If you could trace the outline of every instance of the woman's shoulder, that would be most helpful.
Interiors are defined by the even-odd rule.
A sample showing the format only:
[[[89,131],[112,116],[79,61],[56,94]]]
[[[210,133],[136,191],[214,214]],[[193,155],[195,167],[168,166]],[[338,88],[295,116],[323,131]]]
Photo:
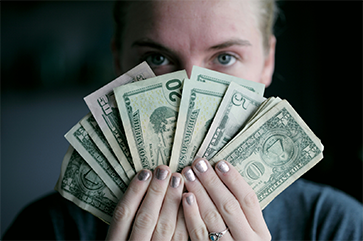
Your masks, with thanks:
[[[266,221],[272,233],[275,232],[279,238],[294,239],[294,235],[302,239],[319,239],[332,240],[341,238],[351,240],[362,240],[363,211],[363,207],[360,202],[339,190],[329,186],[312,182],[304,179],[299,179],[280,194],[266,207],[263,213]]]
[[[89,239],[87,240],[103,239],[107,233],[108,225],[103,222],[91,214],[83,210],[71,202],[62,197],[58,192],[53,192],[29,204],[21,211],[5,234],[2,240],[68,240]]]
[[[319,209],[335,208],[343,208],[345,211],[356,210],[356,208],[362,208],[362,204],[358,201],[352,197],[340,190],[328,185],[317,183],[300,178],[296,182],[291,185],[279,195],[279,199],[276,199],[277,203],[280,199],[285,202],[289,202],[293,201],[301,204],[308,208],[315,207]]]

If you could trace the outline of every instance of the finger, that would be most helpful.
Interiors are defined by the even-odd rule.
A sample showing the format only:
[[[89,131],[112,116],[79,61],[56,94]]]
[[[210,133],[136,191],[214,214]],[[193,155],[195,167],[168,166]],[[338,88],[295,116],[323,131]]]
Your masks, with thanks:
[[[150,182],[152,174],[149,170],[142,170],[134,177],[126,191],[124,195],[117,205],[114,211],[112,220],[107,235],[106,240],[126,240],[129,234],[129,231],[135,215],[142,200],[145,194]]]
[[[241,206],[247,220],[252,229],[257,233],[264,234],[268,236],[270,235],[266,224],[262,214],[258,199],[255,193],[251,187],[231,164],[225,161],[221,161],[216,164],[216,172],[220,178],[223,182],[238,200]]]
[[[189,166],[183,169],[182,173],[185,178],[185,185],[188,191],[193,193],[196,198],[201,216],[209,232],[218,232],[222,231],[226,229],[226,225],[223,219],[218,210],[211,199],[209,195],[203,186],[195,175],[193,171]]]
[[[190,238],[192,241],[205,240],[203,241],[208,240],[208,233],[207,228],[200,214],[196,199],[193,193],[184,193],[182,202],[183,206],[185,220],[186,226],[187,227]]]
[[[183,207],[181,204],[179,207],[177,221],[176,226],[172,239],[172,241],[177,241],[188,240],[189,237],[188,232],[185,221]]]
[[[232,235],[234,239],[243,239],[249,237],[254,233],[245,217],[245,216],[237,199],[236,198],[225,185],[215,172],[207,160],[201,158],[197,158],[194,162],[192,166],[195,173],[213,201],[219,212],[222,216]],[[237,183],[234,185],[238,185]]]
[[[182,177],[180,173],[174,173],[171,177],[170,181],[163,203],[158,221],[153,234],[152,240],[170,240],[174,233],[177,221],[178,212],[181,201],[184,183]]]
[[[148,189],[143,201],[136,215],[132,229],[130,237],[131,240],[150,240],[156,225],[164,198],[169,183],[170,175],[170,168],[164,165],[156,168]]]

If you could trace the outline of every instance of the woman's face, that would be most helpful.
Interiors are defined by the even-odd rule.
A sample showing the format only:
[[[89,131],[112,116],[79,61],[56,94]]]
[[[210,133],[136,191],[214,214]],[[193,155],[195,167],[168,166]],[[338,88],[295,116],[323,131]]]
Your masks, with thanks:
[[[228,1],[224,0],[218,1],[198,1],[140,1],[131,5],[126,18],[126,24],[123,34],[120,52],[114,49],[116,69],[119,75],[146,60],[157,75],[175,71],[185,69],[189,76],[194,65],[210,69],[268,85],[270,84],[274,66],[274,60],[275,38],[271,36],[269,53],[263,50],[262,37],[257,24],[254,2],[245,0],[241,1]]]

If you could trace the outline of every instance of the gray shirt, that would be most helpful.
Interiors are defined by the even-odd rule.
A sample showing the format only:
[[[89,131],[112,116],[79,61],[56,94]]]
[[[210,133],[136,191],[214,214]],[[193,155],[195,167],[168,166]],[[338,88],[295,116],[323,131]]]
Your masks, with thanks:
[[[363,207],[361,203],[342,192],[331,187],[310,182],[303,179],[299,179],[274,199],[265,209],[263,213],[265,219],[272,236],[272,240],[363,240]],[[3,240],[15,239],[22,240],[104,240],[109,226],[93,215],[81,209],[69,201],[60,196],[58,193],[53,193],[27,206],[18,216],[12,225],[4,235]]]

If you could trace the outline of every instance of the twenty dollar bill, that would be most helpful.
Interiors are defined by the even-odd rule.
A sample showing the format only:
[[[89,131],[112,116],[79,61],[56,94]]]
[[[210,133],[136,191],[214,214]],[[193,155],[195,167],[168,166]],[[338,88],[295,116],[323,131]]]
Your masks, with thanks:
[[[183,88],[183,94],[179,109],[179,113],[173,148],[169,166],[173,172],[182,170],[185,166],[190,165],[206,134],[227,88],[227,86],[223,84],[204,83],[191,80],[185,80]]]
[[[124,126],[131,153],[135,166],[136,171],[143,169],[153,169],[159,165],[168,164],[171,153],[171,148],[173,144],[174,134],[181,96],[182,84],[185,78],[187,78],[186,72],[183,70],[168,74],[163,75],[142,81],[133,83],[115,88],[114,91],[121,118]]]

